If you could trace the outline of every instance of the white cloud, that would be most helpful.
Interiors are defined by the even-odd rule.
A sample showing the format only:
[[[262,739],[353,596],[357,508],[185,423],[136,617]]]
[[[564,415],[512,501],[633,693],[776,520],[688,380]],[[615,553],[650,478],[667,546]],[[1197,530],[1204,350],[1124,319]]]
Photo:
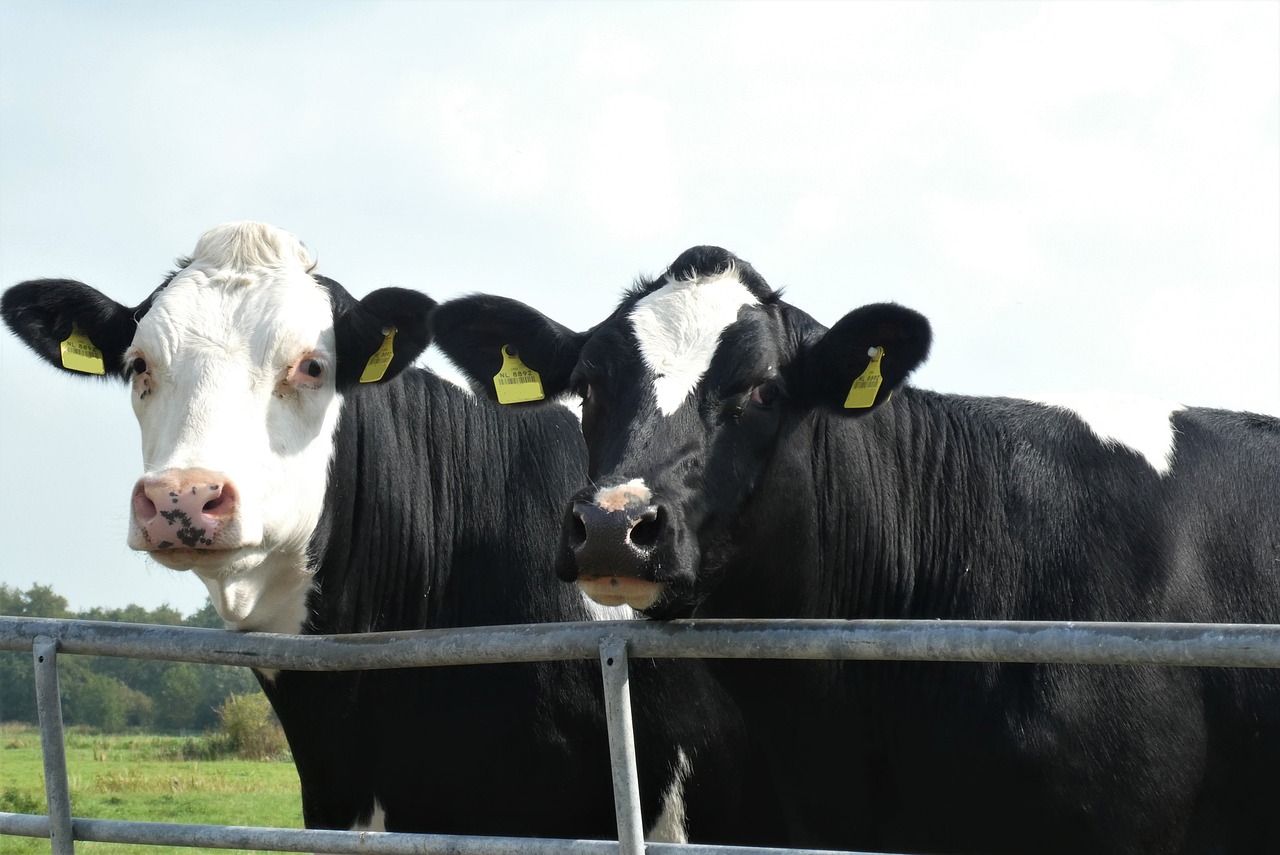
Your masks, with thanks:
[[[551,140],[547,139],[546,128],[521,109],[515,92],[510,89],[478,84],[464,79],[439,82],[431,81],[411,87],[399,97],[395,113],[396,127],[423,143],[415,154],[425,159],[438,159],[429,166],[442,173],[463,191],[477,193],[506,205],[538,198],[548,190],[552,180]]]
[[[577,163],[573,183],[582,207],[612,237],[624,240],[647,239],[669,233],[679,228],[682,211],[682,173],[673,149],[674,142],[668,120],[670,109],[666,102],[646,94],[625,92],[607,99],[588,123],[581,139],[572,141]],[[700,134],[700,128],[683,128],[681,134]]]
[[[1075,389],[1086,382],[1169,399],[1280,411],[1280,4],[1272,3],[977,3],[511,4],[503,6],[341,3],[317,5],[303,21],[284,4],[240,4],[244,22],[220,4],[146,4],[65,14],[32,4],[0,4],[0,32],[23,32],[0,52],[0,288],[39,275],[78,275],[123,300],[140,300],[203,229],[229,218],[261,217],[297,231],[321,256],[321,267],[358,293],[389,283],[421,288],[438,298],[476,289],[518,296],[580,329],[600,319],[635,272],[659,270],[689,244],[717,241],[751,260],[799,306],[828,323],[868,300],[897,299],[931,314],[938,340],[921,382],[953,392]],[[99,451],[83,455],[61,418],[30,429],[42,406],[75,393],[11,341],[0,346],[0,401],[23,402],[20,414],[0,413],[0,457],[25,492],[0,515],[0,547],[31,565],[61,533],[42,530],[63,485],[92,470],[108,508],[137,476],[113,449],[137,447],[136,428],[121,401],[81,401],[70,418],[93,422]],[[126,601],[152,596],[152,579],[101,546],[120,537],[117,510],[80,545]],[[1222,344],[1239,371],[1218,371],[1199,353]],[[30,584],[23,568],[2,567],[0,582]]]

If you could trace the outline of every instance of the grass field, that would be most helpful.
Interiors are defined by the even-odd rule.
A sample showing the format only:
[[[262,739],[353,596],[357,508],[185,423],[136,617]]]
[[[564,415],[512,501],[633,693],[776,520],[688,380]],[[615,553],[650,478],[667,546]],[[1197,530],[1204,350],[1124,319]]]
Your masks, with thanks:
[[[76,817],[183,823],[216,824],[302,828],[298,777],[291,760],[252,761],[235,759],[191,760],[200,738],[151,735],[98,735],[72,730],[67,734],[66,747],[72,814]],[[0,724],[0,811],[43,814],[46,810],[39,732],[34,726]],[[76,841],[76,852],[88,855],[127,855],[131,853],[224,853],[228,850],[138,846]],[[0,835],[0,851],[7,855],[34,855],[51,851],[48,840]]]

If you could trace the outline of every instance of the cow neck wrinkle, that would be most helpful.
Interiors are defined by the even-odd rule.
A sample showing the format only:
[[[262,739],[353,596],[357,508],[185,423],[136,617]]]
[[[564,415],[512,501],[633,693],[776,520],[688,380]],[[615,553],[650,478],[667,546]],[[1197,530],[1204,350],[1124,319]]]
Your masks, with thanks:
[[[967,435],[948,411],[944,397],[905,387],[876,412],[856,419],[815,410],[781,433],[780,443],[740,529],[775,545],[737,555],[740,569],[729,568],[725,586],[707,599],[698,614],[734,617],[763,617],[734,608],[733,585],[753,585],[750,602],[771,602],[771,617],[832,618],[920,618],[945,616],[960,598],[970,546],[965,533],[983,530],[994,490],[986,468],[972,465],[974,443],[984,439]],[[779,574],[778,567],[823,568],[806,579],[798,569]],[[792,532],[814,532],[811,538],[794,538]],[[777,535],[763,539],[757,533],[772,531]],[[762,585],[770,596],[759,596]]]

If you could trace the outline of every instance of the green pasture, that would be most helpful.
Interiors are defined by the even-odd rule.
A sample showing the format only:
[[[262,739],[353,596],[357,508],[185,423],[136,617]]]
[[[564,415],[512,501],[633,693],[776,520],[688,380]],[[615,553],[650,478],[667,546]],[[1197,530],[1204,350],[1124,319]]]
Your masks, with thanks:
[[[202,737],[120,734],[95,734],[74,729],[67,734],[66,747],[72,814],[78,817],[162,822],[302,828],[298,778],[291,760],[200,759]],[[0,726],[0,811],[43,814],[46,809],[39,732],[27,724],[4,724]],[[76,841],[76,852],[88,855],[126,855],[130,853],[224,853],[228,850],[138,846]],[[0,835],[0,851],[8,855],[34,855],[51,851],[47,840]]]

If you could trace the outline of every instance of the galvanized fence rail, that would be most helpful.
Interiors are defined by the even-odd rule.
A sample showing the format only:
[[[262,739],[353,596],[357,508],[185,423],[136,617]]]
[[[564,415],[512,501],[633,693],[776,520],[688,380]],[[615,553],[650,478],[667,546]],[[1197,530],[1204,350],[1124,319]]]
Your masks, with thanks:
[[[325,636],[292,636],[189,628],[0,616],[0,650],[33,652],[49,815],[0,813],[0,834],[49,838],[54,855],[71,855],[75,840],[175,846],[390,855],[613,855],[747,855],[818,855],[814,850],[643,843],[627,674],[629,658],[845,659],[1280,668],[1280,625],[967,621],[826,620],[623,622],[548,624]],[[619,841],[577,841],[219,826],[74,818],[71,814],[56,661],[61,652],[307,671],[362,670],[599,658],[602,668],[619,833]]]

